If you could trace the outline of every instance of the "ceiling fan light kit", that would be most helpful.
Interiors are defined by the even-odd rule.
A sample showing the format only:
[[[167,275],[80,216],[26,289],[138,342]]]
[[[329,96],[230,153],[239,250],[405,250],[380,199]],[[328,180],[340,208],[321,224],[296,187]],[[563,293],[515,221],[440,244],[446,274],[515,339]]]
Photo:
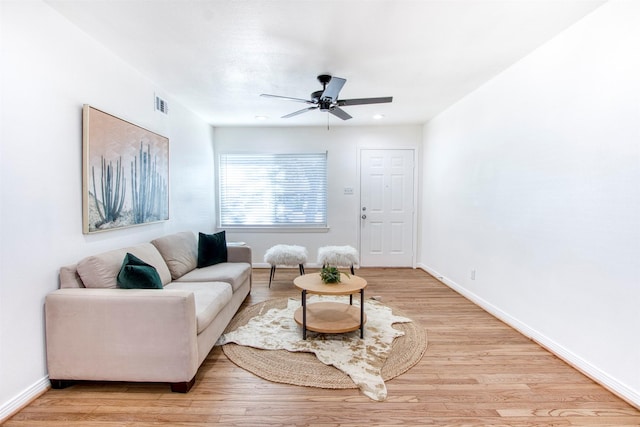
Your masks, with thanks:
[[[265,97],[281,99],[305,103],[311,106],[289,113],[281,118],[289,118],[313,110],[325,111],[343,120],[348,120],[353,117],[339,107],[348,106],[384,103],[388,103],[392,102],[392,97],[361,98],[359,99],[338,99],[339,94],[347,79],[322,74],[316,77],[322,85],[324,89],[312,92],[309,100],[284,96],[267,94],[261,94],[260,96]]]

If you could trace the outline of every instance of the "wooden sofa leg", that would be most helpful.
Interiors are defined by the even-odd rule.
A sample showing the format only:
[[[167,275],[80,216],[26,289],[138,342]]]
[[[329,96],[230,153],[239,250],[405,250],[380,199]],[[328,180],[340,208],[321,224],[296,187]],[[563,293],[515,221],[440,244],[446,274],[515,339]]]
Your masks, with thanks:
[[[70,380],[60,380],[50,379],[51,387],[54,389],[63,389],[70,386],[75,384],[75,382]]]
[[[171,383],[171,390],[172,392],[181,393],[188,393],[192,387],[195,383],[195,375],[191,380],[187,382],[183,382]]]

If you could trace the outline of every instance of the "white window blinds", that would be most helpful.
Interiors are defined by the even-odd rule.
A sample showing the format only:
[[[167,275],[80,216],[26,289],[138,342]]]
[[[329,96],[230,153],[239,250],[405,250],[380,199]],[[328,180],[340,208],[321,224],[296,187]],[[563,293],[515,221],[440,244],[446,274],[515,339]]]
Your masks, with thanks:
[[[244,154],[220,154],[218,171],[219,175],[219,191],[220,227],[327,227],[327,198],[326,153],[300,154]]]

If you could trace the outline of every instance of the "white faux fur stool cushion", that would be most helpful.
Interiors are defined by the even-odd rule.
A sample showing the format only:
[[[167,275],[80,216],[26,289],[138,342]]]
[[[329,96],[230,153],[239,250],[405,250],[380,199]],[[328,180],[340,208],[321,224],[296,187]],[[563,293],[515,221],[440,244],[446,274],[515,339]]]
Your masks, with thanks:
[[[344,266],[358,265],[358,253],[356,249],[350,246],[325,246],[318,249],[318,264],[321,265]]]
[[[292,266],[297,266],[301,264],[305,264],[307,261],[308,253],[306,248],[301,246],[280,244],[274,246],[267,250],[264,256],[264,261],[273,266],[279,265]]]

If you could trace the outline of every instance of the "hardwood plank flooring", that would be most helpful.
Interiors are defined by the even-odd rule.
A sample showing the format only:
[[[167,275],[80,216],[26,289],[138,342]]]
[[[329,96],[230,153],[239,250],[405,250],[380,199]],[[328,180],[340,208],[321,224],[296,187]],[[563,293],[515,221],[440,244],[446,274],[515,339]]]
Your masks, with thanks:
[[[428,348],[422,360],[408,372],[387,382],[388,400],[375,403],[355,390],[327,390],[272,383],[255,376],[232,364],[218,347],[214,348],[198,372],[196,384],[188,394],[171,393],[167,384],[101,383],[81,383],[62,390],[49,390],[6,422],[5,427],[28,426],[138,427],[155,426],[291,426],[295,425],[352,426],[378,425],[501,426],[640,426],[640,412],[553,355],[470,302],[421,270],[378,268],[363,268],[357,273],[368,280],[367,297],[375,295],[423,325],[428,333]],[[267,288],[269,269],[255,269],[253,292],[244,304],[250,305],[272,298],[299,295],[292,285],[297,269],[278,269],[272,287]]]

